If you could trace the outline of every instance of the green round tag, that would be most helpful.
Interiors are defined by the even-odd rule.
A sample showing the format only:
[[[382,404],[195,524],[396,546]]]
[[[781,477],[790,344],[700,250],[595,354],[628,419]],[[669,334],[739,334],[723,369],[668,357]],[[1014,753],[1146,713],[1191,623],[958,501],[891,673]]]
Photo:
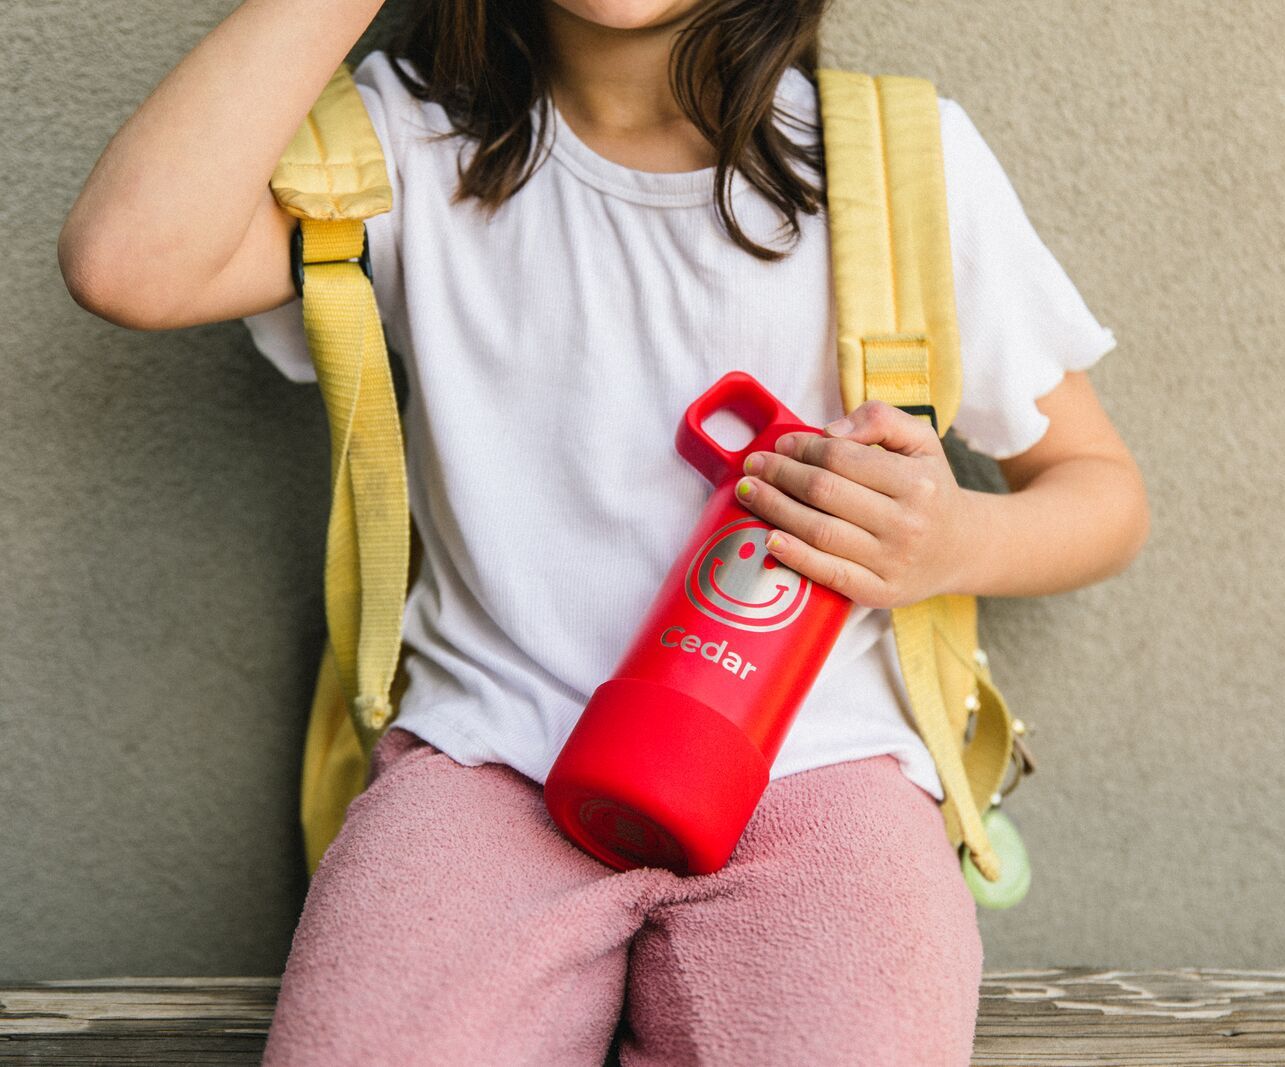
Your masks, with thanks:
[[[983,825],[1001,864],[1001,878],[995,882],[990,882],[978,871],[966,849],[963,854],[962,865],[965,880],[977,904],[990,909],[1004,909],[1018,904],[1026,895],[1031,882],[1031,869],[1028,855],[1017,828],[1011,819],[996,807],[991,807],[982,817]]]

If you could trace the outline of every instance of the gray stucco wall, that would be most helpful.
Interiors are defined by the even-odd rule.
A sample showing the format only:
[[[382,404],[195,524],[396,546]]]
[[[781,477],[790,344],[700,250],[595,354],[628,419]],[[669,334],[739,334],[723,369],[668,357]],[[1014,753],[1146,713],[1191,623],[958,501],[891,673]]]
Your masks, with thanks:
[[[982,916],[988,969],[1059,964],[1278,966],[1285,964],[1285,733],[1282,724],[1282,393],[1281,58],[1285,53],[1278,2],[947,0],[925,5],[869,0],[836,5],[828,22],[823,63],[928,76],[967,109],[1008,170],[1038,229],[1121,345],[1091,373],[1106,406],[1141,460],[1151,491],[1155,530],[1147,550],[1125,576],[1059,597],[986,602],[983,637],[1012,708],[1034,726],[1039,769],[1010,802],[1034,856],[1035,886],[1020,908]],[[5,377],[0,424],[0,747],[0,979],[77,976],[279,974],[305,888],[295,819],[298,756],[322,628],[321,573],[327,494],[327,438],[318,393],[277,376],[236,323],[165,333],[128,333],[87,315],[65,293],[54,258],[57,229],[103,144],[148,91],[231,3],[14,0],[5,15],[0,215],[6,236],[0,340]]]

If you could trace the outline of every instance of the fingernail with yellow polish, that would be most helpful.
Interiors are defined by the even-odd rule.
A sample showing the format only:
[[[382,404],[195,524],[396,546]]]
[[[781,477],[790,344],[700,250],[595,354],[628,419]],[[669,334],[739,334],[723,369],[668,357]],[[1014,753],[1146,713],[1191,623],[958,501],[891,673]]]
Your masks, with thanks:
[[[742,478],[738,483],[736,489],[736,494],[743,499],[747,499],[753,494],[753,487],[751,479],[747,478]]]

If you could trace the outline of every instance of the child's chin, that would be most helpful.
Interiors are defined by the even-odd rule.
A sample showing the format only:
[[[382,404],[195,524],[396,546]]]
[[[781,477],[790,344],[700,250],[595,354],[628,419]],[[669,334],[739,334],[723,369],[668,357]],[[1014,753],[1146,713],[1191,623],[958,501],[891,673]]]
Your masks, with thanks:
[[[559,7],[585,20],[609,29],[626,30],[654,28],[678,19],[700,6],[703,0],[553,0]]]

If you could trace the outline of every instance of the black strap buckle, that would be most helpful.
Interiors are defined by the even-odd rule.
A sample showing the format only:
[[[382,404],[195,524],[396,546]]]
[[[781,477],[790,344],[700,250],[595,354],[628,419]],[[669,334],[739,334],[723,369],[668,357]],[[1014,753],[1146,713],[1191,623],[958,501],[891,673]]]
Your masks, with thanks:
[[[934,405],[896,405],[902,410],[912,415],[918,416],[927,415],[935,432],[939,433],[937,415]]]
[[[302,225],[299,221],[293,232],[290,245],[291,271],[294,288],[298,297],[302,298],[304,285],[303,241]],[[354,259],[319,262],[357,262],[366,277],[374,283],[370,256],[368,232],[363,222],[363,246],[360,255]]]

